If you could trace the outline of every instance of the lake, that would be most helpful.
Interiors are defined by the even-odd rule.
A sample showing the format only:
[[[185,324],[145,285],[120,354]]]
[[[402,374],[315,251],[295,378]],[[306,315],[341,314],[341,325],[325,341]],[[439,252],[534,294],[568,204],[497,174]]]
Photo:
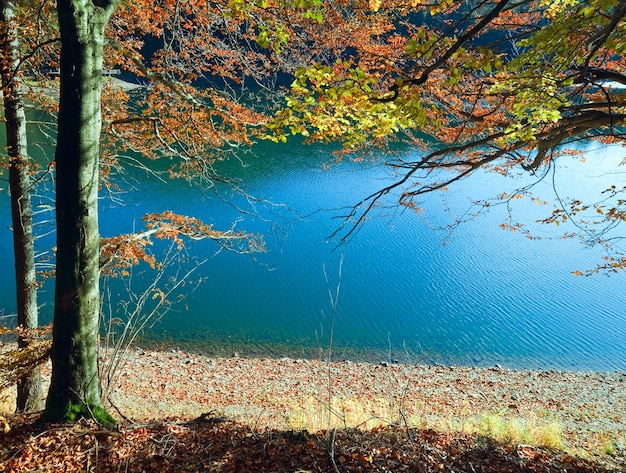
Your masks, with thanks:
[[[473,200],[495,196],[531,181],[528,176],[514,179],[488,174],[477,175],[439,195],[426,196],[421,214],[392,206],[374,211],[364,226],[344,246],[329,237],[337,230],[348,207],[391,181],[394,172],[376,162],[335,162],[327,146],[281,145],[263,143],[243,159],[245,166],[237,162],[222,164],[222,171],[239,180],[246,192],[260,200],[252,201],[223,187],[221,197],[188,183],[157,179],[139,170],[129,170],[119,179],[124,193],[101,200],[101,232],[106,236],[141,228],[143,214],[170,210],[202,219],[220,229],[235,228],[264,234],[268,251],[253,257],[221,251],[215,243],[207,241],[190,242],[185,248],[183,270],[204,259],[208,259],[193,275],[203,282],[145,334],[146,341],[215,353],[287,356],[325,356],[331,345],[333,359],[351,358],[371,360],[575,370],[626,370],[626,322],[624,292],[626,275],[576,277],[571,272],[592,268],[601,261],[602,249],[583,247],[578,241],[557,239],[566,227],[530,225],[533,234],[544,239],[531,241],[521,234],[499,229],[508,214],[504,206],[491,206],[489,212],[448,231],[440,229],[469,212]],[[570,160],[557,170],[554,183],[561,196],[589,196],[611,184],[624,185],[624,175],[614,173],[624,154],[623,148],[587,144],[585,149],[586,163]],[[1,265],[13,268],[7,189],[4,185],[2,205]],[[552,210],[523,199],[513,204],[515,219],[532,222]],[[2,273],[0,303],[7,314],[14,311],[12,271]],[[42,289],[42,318],[51,318],[51,282]],[[154,273],[142,266],[133,272],[133,287],[139,289]],[[551,177],[537,185],[535,194],[549,201],[554,195]],[[113,302],[126,297],[119,282],[110,287]],[[334,310],[328,295],[339,288]],[[50,236],[40,240],[41,248],[49,244]],[[383,203],[392,204],[397,196],[392,196]],[[157,255],[166,246],[155,245]]]

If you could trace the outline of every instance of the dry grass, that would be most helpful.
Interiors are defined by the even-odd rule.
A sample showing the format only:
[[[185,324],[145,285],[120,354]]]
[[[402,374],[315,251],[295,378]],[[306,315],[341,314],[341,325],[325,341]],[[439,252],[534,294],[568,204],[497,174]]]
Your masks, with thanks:
[[[464,418],[440,416],[424,416],[420,414],[421,403],[413,401],[400,406],[392,400],[383,398],[363,400],[356,398],[340,398],[333,395],[331,404],[313,396],[309,396],[291,407],[288,417],[289,426],[295,430],[306,430],[312,432],[337,428],[359,428],[367,430],[380,426],[388,425],[430,429],[440,432],[459,432],[491,438],[501,443],[514,445],[525,444],[560,449],[564,447],[562,428],[557,421],[547,418],[539,413],[527,413],[525,417],[514,416],[509,413],[485,411],[473,416]],[[614,439],[607,438],[606,445],[614,445]]]
[[[460,432],[488,437],[507,444],[526,444],[561,449],[564,445],[561,428],[558,422],[544,417],[540,414],[527,414],[524,418],[513,416],[509,413],[485,411],[466,418],[450,417],[439,415],[424,416],[421,412],[423,405],[417,401],[407,401],[402,406],[391,398],[361,399],[357,397],[332,397],[331,404],[313,395],[303,395],[302,399],[292,402],[286,414],[286,426],[272,426],[277,428],[286,427],[294,430],[314,432],[322,430],[353,428],[368,430],[381,426],[399,426],[432,429],[439,432]],[[265,425],[262,411],[251,406],[248,410],[224,408],[215,413],[220,416],[235,418],[251,425]],[[161,417],[169,417],[181,414],[181,410],[185,412],[185,417],[192,418],[200,415],[202,410],[191,404],[186,407],[178,405],[176,410],[169,410],[167,401],[160,406],[154,406]],[[15,388],[0,393],[0,413],[9,414],[15,410]],[[625,438],[615,439],[607,433],[603,447],[604,453],[613,455],[616,444],[626,445]],[[132,418],[143,414],[143,407],[136,406],[125,414]]]
[[[492,438],[499,442],[512,445],[525,444],[560,449],[564,447],[562,428],[558,422],[550,419],[543,419],[538,415],[531,415],[525,418],[511,417],[507,414],[488,412],[484,412],[473,418],[466,420],[462,424],[461,432]]]

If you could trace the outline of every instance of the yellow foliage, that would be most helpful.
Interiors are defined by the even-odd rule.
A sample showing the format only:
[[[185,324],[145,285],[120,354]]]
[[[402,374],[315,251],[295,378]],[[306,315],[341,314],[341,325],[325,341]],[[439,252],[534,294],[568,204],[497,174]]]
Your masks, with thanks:
[[[545,12],[545,16],[549,18],[553,18],[567,10],[572,8],[576,4],[580,3],[579,0],[542,0],[541,5],[548,7]]]
[[[369,6],[371,10],[375,12],[379,10],[382,4],[382,0],[369,0]]]

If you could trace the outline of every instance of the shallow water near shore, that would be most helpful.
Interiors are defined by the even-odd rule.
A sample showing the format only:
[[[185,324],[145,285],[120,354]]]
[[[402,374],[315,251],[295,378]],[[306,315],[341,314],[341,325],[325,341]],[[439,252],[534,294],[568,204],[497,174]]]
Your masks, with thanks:
[[[146,343],[218,354],[325,358],[330,350],[334,359],[353,359],[529,368],[609,371],[626,369],[626,317],[623,310],[626,275],[575,277],[572,271],[589,269],[602,262],[603,250],[586,248],[575,240],[557,240],[564,229],[530,224],[533,235],[545,238],[537,242],[498,227],[508,218],[506,206],[491,207],[490,211],[449,231],[439,229],[474,212],[473,200],[492,197],[528,183],[531,178],[512,179],[485,174],[460,183],[442,195],[426,196],[421,214],[393,206],[398,196],[387,197],[347,244],[328,239],[340,226],[350,206],[389,183],[394,171],[376,162],[334,162],[328,147],[262,144],[241,162],[218,164],[257,201],[220,187],[221,197],[184,182],[157,179],[142,171],[129,169],[118,180],[125,192],[113,198],[103,197],[100,212],[101,232],[106,236],[141,228],[143,214],[168,210],[200,218],[220,229],[236,228],[263,234],[269,251],[252,256],[228,253],[209,241],[192,242],[184,248],[181,270],[192,267],[195,261],[207,260],[194,274],[194,283],[184,287],[185,298],[143,335]],[[614,171],[624,155],[623,148],[587,145],[585,164],[571,160],[558,170],[554,182],[550,178],[537,185],[536,195],[549,201],[554,184],[562,197],[585,197],[625,179]],[[514,219],[529,223],[548,215],[552,208],[525,200],[514,203]],[[12,271],[3,272],[0,303],[7,314],[14,310]],[[4,249],[0,263],[12,268],[10,231],[4,230],[0,242]],[[133,289],[139,292],[153,273],[143,267],[134,270]],[[47,282],[42,293],[43,319],[51,317],[52,284]],[[111,286],[111,301],[127,300],[123,287],[117,282]],[[9,227],[8,196],[3,192],[2,228]],[[339,290],[335,310],[328,298]],[[154,246],[157,257],[164,244]]]

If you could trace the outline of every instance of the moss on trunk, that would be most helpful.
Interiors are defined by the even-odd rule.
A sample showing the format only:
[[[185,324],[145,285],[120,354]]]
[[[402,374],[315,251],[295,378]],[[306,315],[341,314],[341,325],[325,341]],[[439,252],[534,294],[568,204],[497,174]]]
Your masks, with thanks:
[[[57,262],[52,354],[52,376],[46,404],[45,419],[71,421],[81,416],[93,418],[104,424],[111,424],[112,417],[101,406],[97,353],[100,302],[99,279],[98,178],[101,123],[101,99],[104,29],[116,5],[116,0],[102,0],[97,3],[85,0],[58,0],[57,7],[61,37],[60,84],[57,148],[55,153],[57,182],[56,203],[57,235]]]

